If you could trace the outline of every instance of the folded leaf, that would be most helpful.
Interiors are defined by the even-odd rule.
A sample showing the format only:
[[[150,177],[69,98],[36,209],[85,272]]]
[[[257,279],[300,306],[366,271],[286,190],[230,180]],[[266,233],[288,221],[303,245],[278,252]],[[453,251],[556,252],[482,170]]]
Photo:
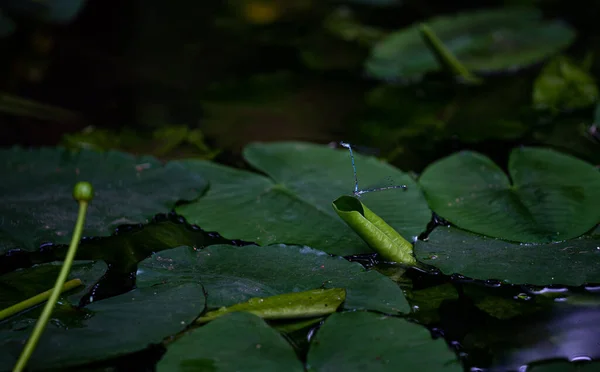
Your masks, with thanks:
[[[345,301],[346,293],[345,289],[341,288],[333,288],[331,289],[318,289],[301,292],[286,293],[265,298],[252,298],[246,302],[233,305],[229,307],[223,307],[215,311],[208,312],[203,316],[196,320],[197,323],[206,323],[228,313],[243,311],[252,313],[265,319],[286,319],[312,317],[321,316],[335,312],[340,305]]]
[[[356,198],[348,196],[342,196],[334,201],[332,205],[337,214],[368,244],[385,259],[391,261],[399,262],[411,265],[416,264],[416,260],[413,255],[413,246],[382,219],[370,210]]]

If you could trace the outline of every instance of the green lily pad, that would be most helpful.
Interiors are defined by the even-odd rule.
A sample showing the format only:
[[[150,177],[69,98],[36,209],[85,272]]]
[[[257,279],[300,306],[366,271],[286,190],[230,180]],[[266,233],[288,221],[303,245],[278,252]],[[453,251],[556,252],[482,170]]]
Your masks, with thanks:
[[[542,12],[535,9],[518,8],[469,11],[453,16],[439,16],[425,22],[437,35],[448,50],[455,55],[468,70],[476,72],[489,72],[509,70],[525,67],[538,62],[567,47],[575,39],[575,32],[563,22],[542,20]],[[366,69],[373,77],[384,80],[397,79],[416,79],[428,72],[440,70],[440,66],[433,53],[422,39],[419,30],[420,25],[416,24],[408,28],[393,33],[383,39],[374,47],[366,64]]]
[[[159,343],[165,338],[182,330],[194,320],[204,309],[205,299],[201,284],[193,282],[187,282],[163,276],[162,278],[154,277],[157,281],[146,281],[143,277],[139,277],[136,289],[121,295],[93,303],[80,310],[61,308],[55,312],[28,364],[28,368],[35,370],[54,368],[63,369],[67,367],[111,358],[141,350],[154,343]],[[31,311],[10,318],[0,323],[0,370],[10,370],[16,361],[26,340],[30,335],[39,312]]]
[[[157,213],[169,212],[178,200],[191,200],[200,195],[207,185],[206,181],[199,175],[191,173],[180,164],[174,163],[161,164],[157,159],[150,157],[136,157],[123,153],[110,151],[105,153],[91,151],[71,152],[67,150],[46,148],[31,150],[16,148],[0,150],[0,173],[7,175],[0,186],[0,214],[3,218],[0,224],[0,254],[15,248],[35,251],[43,242],[68,243],[75,223],[78,207],[72,196],[73,185],[79,181],[91,182],[95,190],[95,197],[88,208],[84,236],[105,236],[110,234],[117,225],[143,223]]]
[[[218,231],[225,237],[252,241],[262,245],[279,243],[307,245],[333,254],[346,255],[369,252],[370,248],[340,219],[331,207],[331,202],[341,195],[351,193],[354,186],[353,172],[348,151],[331,149],[325,146],[294,142],[251,144],[244,150],[244,156],[252,166],[265,173],[268,177],[207,162],[191,160],[183,162],[189,169],[202,174],[209,179],[211,186],[205,195],[192,203],[179,206],[176,211],[187,218],[189,222],[197,224],[208,230]],[[421,191],[410,176],[375,158],[357,154],[355,158],[360,185],[368,185],[392,177],[394,185],[406,184],[409,191],[394,190],[368,193],[361,197],[362,202],[401,234],[411,240],[425,229],[431,215]]]
[[[419,180],[431,208],[442,217],[461,228],[485,235],[514,241],[542,243],[569,239],[579,236],[593,228],[600,220],[600,172],[593,166],[574,157],[548,149],[523,147],[514,149],[510,156],[508,168],[510,178],[488,158],[480,154],[466,151],[449,156],[429,166]]]
[[[600,248],[600,233],[591,234],[563,242],[544,244],[520,244],[482,236],[451,227],[438,227],[430,235],[427,241],[418,241],[415,245],[415,254],[420,261],[436,266],[445,274],[458,273],[474,279],[493,279],[504,280],[514,284],[548,285],[553,284],[578,286],[587,283],[600,283]]]
[[[168,345],[167,352],[157,366],[157,371],[212,371],[216,372],[237,371],[304,371],[303,365],[298,359],[291,345],[275,330],[270,327],[258,316],[243,311],[226,315],[198,329],[190,331],[176,341]]]
[[[430,333],[426,328],[399,318],[389,317],[367,312],[346,312],[333,314],[327,319],[312,341],[307,358],[307,363],[310,371],[424,371],[464,371],[453,353],[442,339],[433,340]]]
[[[598,101],[599,93],[594,77],[583,68],[579,66],[565,56],[558,56],[547,63],[535,81],[533,89],[533,104],[537,109],[569,110],[587,107],[593,105]]]
[[[196,320],[197,323],[205,323],[232,312],[236,312],[245,311],[259,316],[264,319],[292,319],[318,317],[326,315],[335,312],[340,305],[345,301],[346,293],[344,288],[331,288],[329,289],[316,289],[300,292],[285,293],[280,295],[271,296],[266,298],[254,297],[246,302],[233,305],[229,307],[223,307],[217,310],[209,312]]]
[[[401,289],[391,280],[375,271],[367,271],[360,264],[350,262],[340,257],[332,257],[323,252],[308,247],[288,246],[283,245],[234,247],[226,245],[214,245],[196,252],[189,247],[181,247],[155,254],[140,264],[139,277],[150,278],[157,275],[161,277],[171,275],[202,283],[207,294],[207,308],[211,310],[234,305],[258,297],[265,297],[320,288],[346,288],[346,300],[343,305],[344,309],[372,310],[393,314],[407,312],[409,308]]]

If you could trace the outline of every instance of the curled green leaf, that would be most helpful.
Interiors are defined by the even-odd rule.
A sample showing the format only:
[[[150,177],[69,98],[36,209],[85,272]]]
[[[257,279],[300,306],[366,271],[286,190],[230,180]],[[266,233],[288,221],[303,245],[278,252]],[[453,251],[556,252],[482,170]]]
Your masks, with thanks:
[[[355,197],[347,196],[342,196],[335,200],[332,204],[335,211],[370,247],[376,251],[386,260],[398,262],[410,265],[416,265],[416,260],[413,255],[413,246],[382,219],[370,210]]]
[[[198,323],[206,323],[228,313],[244,311],[252,313],[265,319],[281,319],[304,318],[321,316],[335,312],[340,305],[345,301],[347,291],[343,288],[333,288],[329,289],[317,289],[300,292],[287,293],[263,298],[252,298],[245,302],[222,308],[207,313],[195,321]]]

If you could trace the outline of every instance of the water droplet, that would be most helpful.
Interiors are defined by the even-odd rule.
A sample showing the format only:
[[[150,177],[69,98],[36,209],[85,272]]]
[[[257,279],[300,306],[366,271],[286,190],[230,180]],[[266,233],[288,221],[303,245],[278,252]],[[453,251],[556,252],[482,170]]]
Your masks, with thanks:
[[[570,358],[569,361],[572,362],[588,362],[592,361],[592,358],[588,356],[584,355],[579,355],[581,356],[575,356]]]

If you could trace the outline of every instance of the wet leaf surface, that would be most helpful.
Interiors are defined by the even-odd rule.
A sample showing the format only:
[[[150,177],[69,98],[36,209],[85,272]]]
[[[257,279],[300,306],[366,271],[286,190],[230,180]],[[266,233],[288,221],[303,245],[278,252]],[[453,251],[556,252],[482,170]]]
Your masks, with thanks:
[[[235,247],[224,245],[215,245],[199,251],[195,251],[187,247],[181,247],[156,254],[141,263],[138,276],[147,280],[157,275],[161,277],[164,275],[202,283],[207,294],[207,309],[212,310],[246,301],[254,297],[265,297],[320,288],[345,288],[347,294],[343,309],[366,309],[396,314],[408,311],[408,304],[400,288],[391,280],[375,271],[367,271],[361,265],[349,262],[341,257],[332,257],[323,252],[307,247],[287,246],[283,245]]]
[[[241,312],[228,314],[198,329],[188,332],[179,339],[168,346],[167,352],[157,366],[157,371],[232,371],[304,371],[302,364],[297,358],[295,353],[290,344],[275,330],[270,327],[259,317],[250,313]]]
[[[465,151],[451,155],[430,165],[420,177],[419,182],[432,209],[442,217],[461,228],[488,236],[521,242],[535,242],[540,243],[570,239],[579,236],[594,227],[600,220],[600,174],[595,167],[574,157],[548,149],[523,147],[515,149],[511,153],[508,166],[509,177],[488,158],[478,153]]]
[[[402,319],[366,312],[345,312],[331,315],[313,338],[307,358],[307,362],[310,371],[390,371],[394,370],[421,371],[462,371],[463,369],[453,353],[442,339],[433,340],[429,331],[425,328]]]
[[[430,235],[427,241],[418,241],[415,245],[415,254],[420,261],[437,267],[445,274],[450,275],[456,273],[475,279],[491,279],[506,280],[513,284],[526,284],[545,285],[556,284],[577,286],[586,283],[600,283],[600,272],[598,268],[600,264],[600,236],[597,232],[563,242],[544,244],[520,244],[482,236],[452,227],[438,227]]]
[[[17,248],[34,251],[44,242],[69,243],[77,214],[77,205],[72,196],[72,191],[76,182],[84,180],[93,184],[95,196],[88,209],[83,236],[107,236],[119,225],[147,222],[156,213],[169,212],[178,200],[191,200],[199,196],[208,184],[200,175],[188,171],[182,165],[175,163],[161,164],[157,159],[150,157],[134,157],[128,154],[111,151],[104,153],[90,151],[72,152],[62,149],[45,148],[34,150],[16,148],[0,150],[0,173],[9,175],[0,186],[0,253]]]
[[[212,183],[206,194],[195,202],[177,207],[177,212],[206,229],[218,231],[225,237],[243,239],[263,245],[274,243],[298,244],[307,245],[334,254],[345,255],[370,252],[370,248],[339,218],[331,207],[331,202],[343,194],[351,194],[354,186],[352,168],[348,151],[307,143],[286,142],[266,144],[259,143],[249,145],[243,153],[251,165],[269,176],[267,177],[206,162],[192,160],[183,162],[191,170],[202,174]],[[363,203],[409,240],[423,231],[431,215],[419,188],[410,176],[377,159],[357,154],[355,159],[358,170],[359,183],[364,187],[391,177],[395,185],[407,184],[409,191],[396,190],[368,193],[361,197]]]
[[[63,306],[56,310],[28,364],[32,371],[50,368],[62,368],[106,359],[142,350],[152,344],[160,343],[164,338],[182,330],[196,318],[204,309],[205,299],[202,287],[199,283],[185,282],[176,278],[157,275],[148,280],[142,276],[138,281],[137,288],[127,293],[93,303],[81,309]],[[26,340],[29,337],[40,311],[29,311],[9,318],[0,324],[0,370],[10,370],[16,361]]]

